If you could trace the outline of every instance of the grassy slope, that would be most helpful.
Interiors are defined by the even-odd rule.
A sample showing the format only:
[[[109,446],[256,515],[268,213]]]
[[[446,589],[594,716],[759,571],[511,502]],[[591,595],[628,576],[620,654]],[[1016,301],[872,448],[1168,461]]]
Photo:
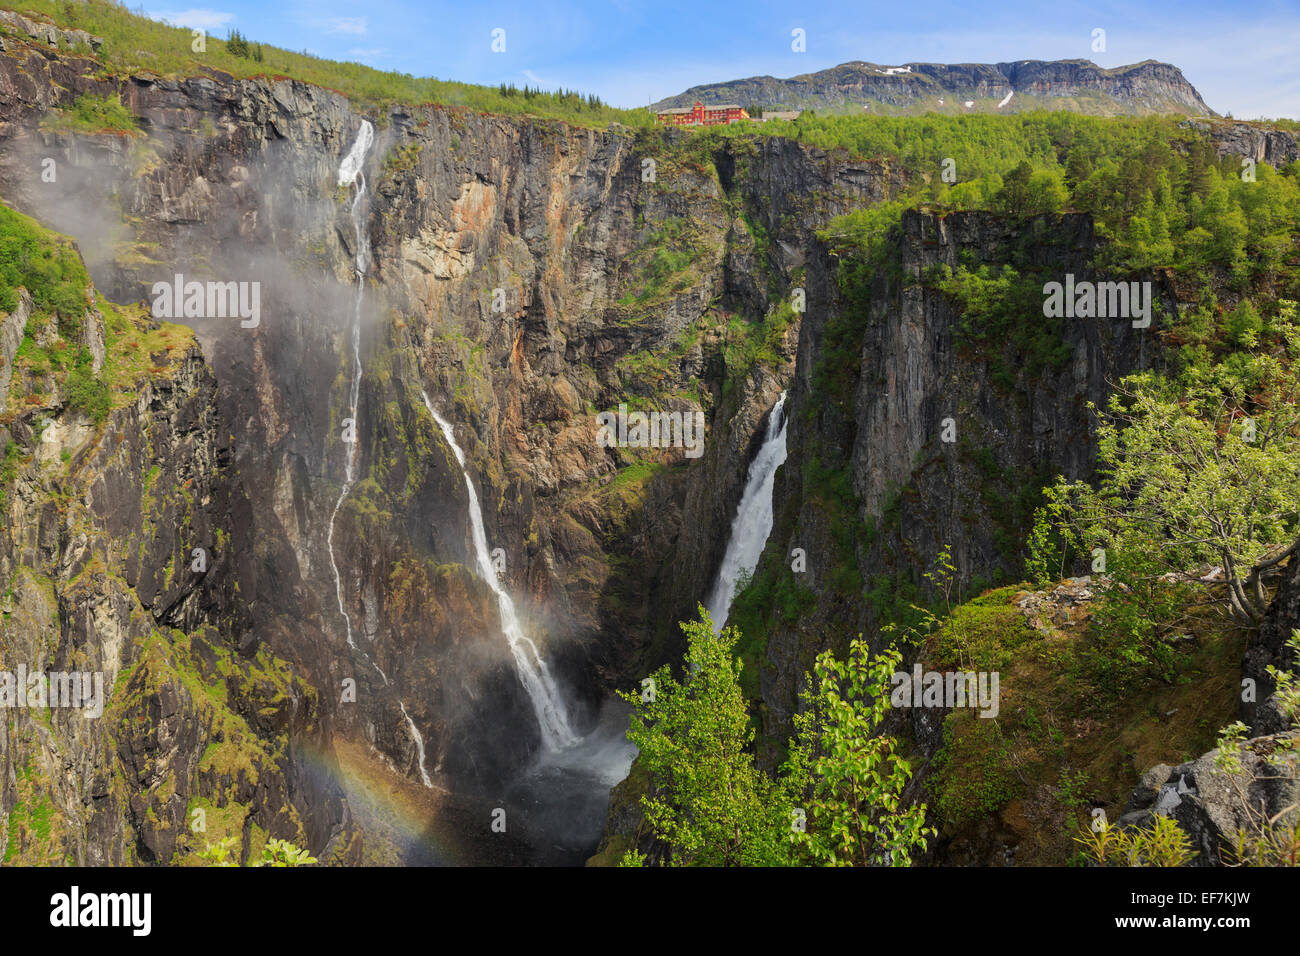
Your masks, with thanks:
[[[1117,820],[1140,773],[1158,763],[1177,764],[1213,749],[1218,731],[1235,719],[1235,693],[1247,634],[1229,622],[1215,604],[1192,608],[1166,632],[1176,650],[1172,670],[1163,676],[1150,669],[1119,685],[1107,665],[1113,644],[1093,623],[1088,602],[1068,608],[1069,620],[1036,613],[1041,629],[1031,627],[1017,603],[1027,592],[1016,586],[991,591],[960,606],[921,649],[925,670],[986,670],[1000,673],[1000,710],[995,718],[979,718],[970,710],[952,712],[945,718],[944,741],[928,783],[927,797],[941,827],[945,863],[982,863],[995,858],[999,845],[1017,843],[1016,863],[1058,865],[1073,861],[1079,849],[1072,840],[1088,822],[1091,807],[1104,806],[1109,819]]]
[[[65,29],[80,29],[104,38],[104,45],[96,56],[112,74],[123,75],[144,71],[167,75],[193,75],[212,68],[242,78],[260,76],[293,78],[342,93],[362,107],[382,107],[396,103],[437,103],[511,115],[525,114],[566,120],[580,125],[603,126],[614,120],[629,125],[649,125],[653,119],[643,110],[619,110],[574,94],[503,95],[500,89],[378,70],[355,63],[341,63],[262,44],[252,44],[261,51],[262,61],[233,54],[224,40],[207,36],[204,51],[194,52],[192,30],[173,27],[130,12],[126,7],[100,0],[71,4],[49,0],[24,0],[4,6],[31,17],[50,21]]]
[[[183,356],[194,343],[192,331],[180,325],[155,322],[141,306],[118,306],[96,296],[73,240],[41,226],[34,220],[0,204],[0,312],[10,312],[17,306],[20,288],[27,288],[34,305],[16,356],[6,412],[0,416],[0,423],[10,422],[28,406],[53,407],[61,398],[101,422],[109,410],[134,401],[140,383],[148,376],[166,375],[172,356]],[[94,377],[89,368],[89,355],[78,345],[88,309],[97,308],[104,314],[106,358],[100,374]],[[56,335],[42,346],[36,343],[52,322]]]

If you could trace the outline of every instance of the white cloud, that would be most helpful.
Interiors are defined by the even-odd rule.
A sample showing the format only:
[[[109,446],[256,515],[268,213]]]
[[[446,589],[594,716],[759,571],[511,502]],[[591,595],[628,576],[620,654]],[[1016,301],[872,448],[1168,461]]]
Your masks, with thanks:
[[[348,57],[361,58],[368,58],[383,55],[386,51],[381,48],[352,48],[347,51]]]
[[[315,21],[316,25],[327,33],[334,34],[366,35],[368,28],[367,17],[334,17]]]
[[[175,26],[187,27],[192,29],[215,30],[226,26],[235,18],[233,13],[201,8],[191,8],[180,11],[159,11],[147,12],[151,18],[163,21]]]
[[[526,69],[521,71],[522,75],[532,83],[541,84],[541,80],[530,70]]]

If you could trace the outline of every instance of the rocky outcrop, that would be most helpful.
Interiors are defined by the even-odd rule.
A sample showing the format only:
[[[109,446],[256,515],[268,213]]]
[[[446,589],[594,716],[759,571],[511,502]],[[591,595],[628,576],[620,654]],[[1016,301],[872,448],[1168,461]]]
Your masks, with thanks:
[[[1238,865],[1239,834],[1255,835],[1274,826],[1281,835],[1294,830],[1300,809],[1300,780],[1297,776],[1293,755],[1288,761],[1285,754],[1294,754],[1298,744],[1294,733],[1254,737],[1235,747],[1236,766],[1220,767],[1216,750],[1172,769],[1161,764],[1146,771],[1118,822],[1121,826],[1140,829],[1148,826],[1154,815],[1166,815],[1178,823],[1197,855],[1190,861],[1197,866]],[[1271,759],[1284,757],[1280,767]]]
[[[98,52],[104,43],[103,38],[78,29],[65,29],[46,21],[32,19],[10,10],[0,10],[0,31],[44,45],[54,50],[72,49],[81,46],[92,52]],[[7,49],[0,45],[0,50]],[[0,37],[0,44],[4,42]]]
[[[1287,645],[1293,631],[1300,628],[1300,562],[1292,558],[1284,571],[1275,596],[1256,634],[1250,643],[1242,660],[1243,691],[1241,695],[1240,718],[1254,735],[1276,734],[1290,729],[1290,724],[1277,694],[1277,683],[1271,670],[1300,673],[1300,661]]]
[[[1238,156],[1270,164],[1276,168],[1280,168],[1300,159],[1300,145],[1294,132],[1270,127],[1259,123],[1220,121],[1212,122],[1189,120],[1184,125],[1189,128],[1206,133],[1214,144],[1216,153],[1220,156]]]
[[[1174,818],[1187,835],[1198,854],[1193,863],[1200,866],[1235,865],[1240,832],[1248,835],[1247,848],[1273,828],[1281,836],[1294,831],[1300,808],[1300,735],[1278,692],[1274,671],[1300,673],[1300,663],[1286,643],[1300,623],[1300,563],[1292,559],[1283,572],[1281,582],[1263,621],[1250,640],[1242,660],[1239,702],[1240,718],[1250,739],[1225,745],[1226,762],[1217,749],[1173,768],[1160,764],[1145,771],[1118,822],[1123,826],[1144,828],[1156,813]]]
[[[19,289],[17,308],[0,319],[0,413],[4,412],[7,404],[9,389],[13,374],[13,361],[23,338],[29,316],[33,305],[31,297],[26,289]]]
[[[738,102],[743,106],[778,107],[858,112],[876,103],[907,112],[948,111],[1018,112],[1023,109],[1061,109],[1106,115],[1170,113],[1195,116],[1215,116],[1177,67],[1151,60],[1106,70],[1087,60],[1025,61],[993,64],[953,64],[909,63],[893,67],[857,61],[783,80],[766,76],[698,86],[654,104],[653,108],[688,107],[698,100],[707,104]]]
[[[881,610],[930,588],[923,575],[944,545],[950,549],[957,580],[976,587],[1014,579],[1021,573],[1016,542],[1024,539],[1029,515],[1014,502],[1031,474],[1040,488],[1058,474],[1080,479],[1091,474],[1095,453],[1087,402],[1103,405],[1112,381],[1155,361],[1160,349],[1152,332],[1118,319],[1070,319],[1058,330],[1063,359],[1036,364],[1025,338],[976,350],[963,343],[959,315],[945,294],[926,278],[938,267],[1005,263],[1023,235],[1034,236],[1032,259],[1018,263],[1026,275],[1090,277],[1095,241],[1090,217],[1080,214],[1038,220],[1025,228],[988,213],[929,214],[905,212],[891,255],[897,266],[878,270],[855,302],[841,292],[825,251],[808,257],[809,312],[803,323],[792,399],[789,459],[804,468],[782,467],[776,479],[777,518],[759,573],[777,576],[804,599],[800,612],[774,621],[760,677],[769,733],[784,741],[802,677],[817,651],[875,631]],[[818,383],[832,373],[845,402],[828,401]],[[787,570],[796,548],[808,556],[806,572]],[[1156,280],[1154,295],[1173,311],[1172,294]]]

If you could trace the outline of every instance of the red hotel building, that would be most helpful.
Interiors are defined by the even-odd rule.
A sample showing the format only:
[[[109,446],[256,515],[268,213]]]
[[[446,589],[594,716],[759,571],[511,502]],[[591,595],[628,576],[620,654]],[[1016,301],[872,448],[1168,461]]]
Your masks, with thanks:
[[[704,107],[701,102],[696,101],[693,108],[671,108],[658,111],[657,116],[659,122],[674,125],[696,125],[701,126],[724,125],[750,119],[749,114],[737,104],[726,104]]]

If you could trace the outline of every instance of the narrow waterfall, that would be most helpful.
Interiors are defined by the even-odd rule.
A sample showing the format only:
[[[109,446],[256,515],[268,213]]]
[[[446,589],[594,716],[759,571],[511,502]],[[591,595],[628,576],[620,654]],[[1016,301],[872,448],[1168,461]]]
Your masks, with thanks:
[[[577,737],[570,726],[563,701],[547,667],[533,641],[523,632],[511,597],[501,585],[491,562],[479,500],[468,470],[465,455],[455,440],[452,426],[433,407],[426,393],[422,390],[421,395],[425,405],[449,444],[462,470],[468,494],[473,543],[478,574],[494,591],[498,600],[502,629],[507,639],[519,678],[532,704],[540,727],[543,743],[547,750],[554,751],[571,746],[577,742]]]
[[[349,391],[348,416],[352,424],[354,440],[347,442],[345,465],[345,479],[330,518],[327,537],[328,552],[336,586],[336,595],[339,611],[345,624],[345,634],[348,645],[363,656],[379,674],[387,687],[391,684],[385,672],[354,643],[350,617],[345,607],[341,577],[334,550],[334,532],[337,515],[355,481],[356,445],[355,434],[362,370],[360,353],[361,323],[365,276],[369,267],[370,250],[369,239],[364,220],[364,210],[357,214],[367,189],[362,169],[365,158],[373,142],[373,125],[362,119],[356,140],[339,166],[338,186],[355,185],[355,194],[349,210],[354,229],[356,291],[351,336],[353,368]],[[422,782],[431,789],[433,785],[426,768],[425,742],[403,702],[399,700],[399,708],[416,747]]]
[[[353,369],[349,393],[349,418],[352,423],[354,439],[362,370],[360,356],[360,327],[365,275],[369,265],[369,241],[362,217],[358,217],[358,208],[365,194],[366,184],[361,168],[365,157],[373,141],[373,127],[368,121],[362,120],[357,137],[341,164],[338,173],[339,186],[356,185],[355,193],[350,209],[355,239],[355,267],[357,284],[351,333],[353,356]],[[345,610],[340,573],[335,558],[333,543],[335,519],[355,480],[354,472],[357,441],[347,443],[345,463],[345,480],[330,519],[327,541],[336,588],[336,596],[340,613],[345,621],[347,643],[355,650],[357,647],[353,640],[350,617]]]
[[[714,587],[706,605],[715,627],[719,632],[726,622],[734,596],[735,584],[742,574],[752,574],[760,558],[774,521],[773,489],[775,473],[787,456],[786,435],[787,421],[783,410],[787,394],[783,391],[770,413],[763,443],[748,470],[745,488],[734,519],[727,545]]]

